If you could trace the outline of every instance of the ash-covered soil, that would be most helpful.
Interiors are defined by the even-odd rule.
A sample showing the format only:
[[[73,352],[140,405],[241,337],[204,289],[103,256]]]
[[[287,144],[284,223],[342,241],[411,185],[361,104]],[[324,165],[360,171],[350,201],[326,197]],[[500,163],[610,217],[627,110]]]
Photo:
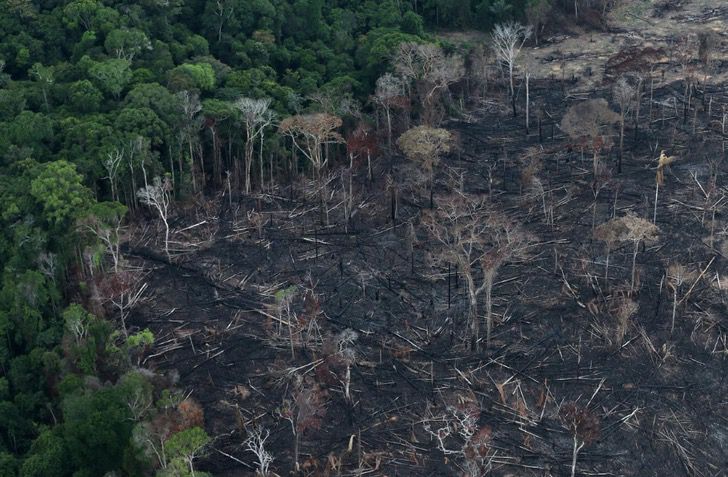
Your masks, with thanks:
[[[514,119],[498,87],[485,102],[472,101],[471,115],[441,125],[459,135],[460,146],[436,167],[433,206],[457,189],[483,196],[535,237],[527,256],[503,264],[493,286],[493,341],[476,352],[468,335],[468,306],[464,280],[456,268],[432,267],[427,257],[439,248],[421,225],[421,213],[430,208],[429,192],[416,186],[414,167],[394,152],[381,154],[374,162],[374,181],[368,181],[365,165],[356,166],[350,183],[346,163],[336,163],[327,177],[326,212],[321,213],[314,180],[301,180],[249,197],[216,197],[178,212],[174,226],[172,264],[162,257],[154,230],[140,231],[128,245],[129,254],[150,271],[148,300],[135,313],[131,325],[153,329],[157,343],[143,365],[180,374],[179,385],[204,405],[208,432],[216,439],[199,467],[220,476],[254,475],[255,459],[242,443],[257,424],[271,431],[265,448],[275,457],[270,470],[288,476],[294,466],[294,428],[299,435],[300,475],[463,475],[474,464],[494,476],[569,476],[577,445],[576,475],[633,476],[724,476],[728,461],[727,309],[728,279],[724,112],[728,91],[721,83],[696,81],[687,99],[684,82],[657,75],[643,83],[639,121],[627,121],[622,172],[617,174],[618,128],[599,155],[607,171],[594,179],[591,153],[564,135],[558,125],[568,107],[587,98],[611,97],[609,80],[576,91],[570,77],[531,80],[531,99],[539,104],[527,136],[522,112]],[[632,283],[633,242],[620,242],[610,249],[608,271],[605,242],[594,239],[594,227],[629,213],[653,221],[657,160],[662,150],[677,158],[665,171],[657,200],[658,239],[638,243],[634,287]],[[476,456],[466,446],[474,429],[484,441]],[[527,177],[523,171],[536,161],[535,172]],[[682,266],[682,281],[675,278],[676,265]]]

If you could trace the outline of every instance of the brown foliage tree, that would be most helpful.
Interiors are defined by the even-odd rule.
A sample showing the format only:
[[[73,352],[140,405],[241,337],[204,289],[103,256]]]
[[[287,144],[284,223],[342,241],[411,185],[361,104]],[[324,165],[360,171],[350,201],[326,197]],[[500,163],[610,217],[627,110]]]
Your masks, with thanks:
[[[427,126],[418,126],[407,131],[398,139],[397,143],[399,147],[408,159],[416,163],[427,173],[430,193],[430,205],[432,208],[432,189],[434,177],[434,168],[439,162],[441,156],[450,152],[452,144],[452,134],[448,131],[444,129],[434,128]]]
[[[607,144],[610,126],[619,121],[619,116],[611,110],[605,99],[600,98],[579,102],[570,107],[561,122],[561,129],[582,147],[589,147],[593,154],[593,170],[596,177],[598,170],[599,153]]]

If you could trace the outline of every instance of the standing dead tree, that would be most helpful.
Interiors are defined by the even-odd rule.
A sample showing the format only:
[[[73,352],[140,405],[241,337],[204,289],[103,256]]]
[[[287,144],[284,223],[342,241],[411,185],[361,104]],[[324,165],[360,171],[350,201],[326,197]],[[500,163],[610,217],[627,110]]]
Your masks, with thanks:
[[[397,108],[402,108],[407,100],[405,93],[405,85],[403,79],[390,73],[386,73],[377,79],[375,92],[371,100],[384,110],[387,126],[387,143],[389,148],[391,148],[392,142],[392,109]]]
[[[376,155],[378,151],[377,138],[369,126],[362,122],[348,137],[346,142],[347,150],[349,155],[351,172],[353,173],[354,161],[362,157],[366,157],[367,171],[367,178],[370,182],[373,180],[372,157]]]
[[[320,429],[326,413],[326,401],[327,393],[317,383],[307,383],[303,378],[297,377],[298,381],[295,385],[291,398],[284,401],[284,402],[279,414],[291,424],[293,436],[294,467],[294,471],[298,472],[300,470],[299,455],[301,436],[306,432]]]
[[[619,121],[619,116],[611,110],[605,99],[600,98],[579,102],[571,106],[562,119],[560,128],[580,145],[582,151],[587,146],[591,148],[593,155],[593,171],[595,178],[598,174],[599,154],[608,143],[611,125]]]
[[[463,393],[454,393],[443,396],[444,412],[435,415],[430,407],[422,421],[424,430],[436,441],[438,449],[446,456],[460,456],[465,477],[478,477],[487,474],[491,468],[491,461],[494,456],[491,445],[492,441],[492,431],[488,426],[478,427],[478,423],[481,413],[481,408],[477,398],[471,390]]]
[[[256,476],[261,477],[268,477],[270,474],[269,468],[275,458],[266,450],[265,446],[266,442],[270,435],[270,431],[257,424],[256,426],[251,429],[246,429],[248,436],[243,443],[245,449],[255,455],[257,461]]]
[[[629,82],[626,77],[622,76],[614,85],[612,92],[612,97],[619,107],[620,141],[619,146],[618,171],[620,174],[622,170],[622,163],[624,148],[624,140],[625,118],[636,95],[637,91]]]
[[[474,349],[479,351],[479,329],[478,298],[485,293],[486,309],[486,344],[489,345],[492,327],[492,290],[495,278],[500,267],[516,258],[524,255],[530,242],[528,235],[519,227],[496,209],[486,198],[466,195],[456,194],[443,199],[437,210],[428,211],[422,218],[423,225],[440,246],[429,254],[429,260],[432,265],[443,268],[454,263],[466,282],[469,308],[470,334]]]
[[[159,177],[155,177],[152,184],[148,184],[137,191],[137,196],[142,203],[155,209],[159,215],[165,227],[165,240],[164,244],[165,250],[168,260],[170,259],[169,248],[169,225],[168,221],[172,187],[168,176],[163,179]]]
[[[564,426],[568,428],[573,437],[573,449],[572,454],[571,477],[576,476],[576,466],[578,454],[586,445],[590,444],[596,440],[600,433],[600,426],[598,418],[587,409],[579,407],[576,403],[568,403],[560,408],[559,416]]]
[[[329,160],[328,154],[324,154],[324,145],[344,142],[343,137],[335,130],[342,126],[342,121],[340,117],[324,113],[315,113],[313,114],[297,115],[286,118],[279,124],[279,131],[283,134],[290,137],[295,148],[303,154],[310,162],[314,170],[315,178],[319,191],[319,204],[322,223],[325,219],[324,209],[325,205],[325,197],[324,184],[322,180],[322,172]]]
[[[97,284],[97,288],[103,300],[111,304],[118,314],[122,331],[125,337],[128,337],[128,330],[126,325],[126,321],[134,307],[138,305],[142,300],[148,286],[146,282],[143,282],[143,275],[139,272],[131,270],[125,270],[117,273],[110,274],[99,279]]]
[[[465,71],[463,58],[458,55],[446,55],[439,46],[432,44],[422,44],[406,42],[399,45],[393,59],[395,71],[407,81],[413,82],[423,106],[422,120],[425,124],[434,125],[440,121],[442,115],[438,113],[438,100],[443,92],[447,91],[450,85],[460,80],[464,75]]]
[[[118,272],[123,259],[120,251],[122,223],[127,210],[126,206],[117,202],[99,202],[90,210],[88,215],[78,223],[81,229],[91,233],[103,246],[113,262],[113,272]]]
[[[530,37],[532,30],[531,26],[525,26],[515,22],[509,22],[496,25],[491,35],[492,46],[497,58],[508,70],[509,77],[510,97],[514,118],[516,115],[514,77],[514,72],[519,54],[526,40]]]
[[[185,142],[189,155],[188,159],[190,170],[190,174],[193,188],[193,192],[197,193],[197,182],[195,172],[195,150],[197,150],[199,145],[199,137],[198,133],[202,126],[202,119],[198,113],[203,109],[198,94],[187,91],[181,91],[177,95],[180,105],[180,113],[182,125],[179,134],[180,145]],[[178,166],[181,175],[184,170],[182,166],[182,156],[180,153]],[[204,167],[201,176],[202,186],[204,186]]]
[[[245,193],[250,194],[252,184],[251,172],[254,154],[255,141],[259,139],[260,145],[260,151],[259,158],[261,170],[261,188],[263,179],[263,159],[262,155],[264,138],[264,132],[267,127],[271,126],[275,119],[275,114],[270,108],[271,100],[267,98],[265,99],[255,99],[244,97],[238,99],[235,103],[236,108],[242,113],[242,121],[246,135],[244,164],[245,176]]]
[[[105,178],[109,180],[112,196],[112,200],[117,201],[119,200],[118,187],[118,182],[117,178],[120,164],[124,156],[124,148],[117,147],[106,154],[106,158],[103,163],[103,165],[106,170],[108,175]]]
[[[656,219],[658,199],[659,189],[661,185],[664,185],[664,170],[677,158],[673,156],[667,156],[664,150],[662,150],[659,158],[658,159],[658,163],[656,171],[656,185],[654,205],[653,218],[653,223],[656,224]]]
[[[420,166],[428,175],[428,186],[430,194],[430,208],[433,208],[433,194],[434,168],[439,162],[441,156],[450,152],[453,140],[452,134],[448,131],[444,129],[434,128],[427,126],[419,126],[409,130],[400,136],[397,142],[398,146],[409,160],[414,162]]]
[[[676,316],[678,303],[678,294],[681,287],[687,282],[695,280],[697,274],[683,265],[675,263],[670,265],[667,269],[666,274],[668,287],[673,291],[673,302],[670,332],[672,334],[674,330]]]

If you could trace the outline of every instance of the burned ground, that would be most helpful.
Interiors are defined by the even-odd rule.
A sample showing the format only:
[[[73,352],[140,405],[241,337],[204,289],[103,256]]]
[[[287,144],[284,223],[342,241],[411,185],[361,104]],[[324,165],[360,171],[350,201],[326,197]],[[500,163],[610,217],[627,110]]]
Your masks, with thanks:
[[[496,325],[491,346],[475,353],[467,336],[467,298],[459,271],[431,267],[426,256],[438,249],[419,224],[420,213],[431,205],[427,194],[417,187],[412,166],[395,153],[382,154],[374,163],[374,182],[367,181],[365,167],[356,168],[350,183],[344,165],[326,178],[328,226],[322,223],[315,182],[304,181],[231,202],[226,195],[177,215],[173,263],[161,258],[153,230],[136,231],[127,254],[148,269],[149,299],[134,315],[132,325],[153,329],[157,342],[144,364],[163,371],[178,370],[179,384],[203,404],[214,443],[201,467],[218,475],[254,475],[254,456],[241,445],[254,423],[272,430],[268,444],[275,472],[284,476],[294,467],[291,410],[301,389],[314,389],[324,404],[300,430],[301,475],[458,475],[473,457],[464,447],[462,415],[484,436],[489,475],[569,475],[575,438],[564,409],[585,409],[592,427],[577,460],[577,475],[663,476],[668,475],[722,476],[728,463],[728,425],[726,363],[728,222],[725,216],[724,105],[728,105],[728,89],[719,84],[694,82],[688,98],[684,82],[669,78],[642,81],[641,119],[627,124],[622,174],[616,174],[617,136],[599,152],[609,172],[594,179],[590,152],[560,131],[559,122],[569,105],[589,98],[610,97],[610,84],[576,92],[566,78],[533,80],[530,95],[543,105],[526,136],[522,116],[511,118],[506,97],[472,104],[471,115],[442,125],[460,136],[460,148],[443,159],[437,169],[433,205],[456,189],[484,196],[536,238],[526,257],[501,267],[493,291]],[[629,213],[651,220],[655,212],[659,238],[638,244],[636,286],[630,288],[633,242],[619,242],[610,252],[609,279],[605,281],[606,245],[594,238],[594,227]],[[656,168],[661,149],[678,158],[668,168],[655,205]],[[677,284],[669,266],[683,264],[690,279]],[[345,212],[349,183],[354,190],[351,215]],[[351,371],[350,400],[345,397],[347,361]],[[676,322],[672,331],[673,298],[677,297]]]
[[[418,226],[418,211],[429,206],[427,199],[402,187],[397,221],[390,220],[391,197],[382,178],[387,170],[402,184],[409,170],[403,159],[379,160],[374,184],[357,175],[354,187],[361,190],[351,224],[344,228],[337,181],[331,181],[330,226],[320,225],[317,202],[306,201],[305,185],[238,203],[220,199],[214,215],[179,217],[178,229],[208,221],[190,230],[198,237],[170,265],[134,242],[130,249],[149,268],[153,297],[135,318],[135,325],[154,329],[158,344],[145,364],[180,373],[180,383],[204,405],[210,434],[218,437],[204,466],[220,475],[238,475],[253,468],[252,455],[241,450],[246,425],[259,421],[274,432],[269,442],[277,473],[285,474],[291,467],[292,431],[280,412],[297,376],[305,376],[325,387],[326,411],[319,428],[302,435],[302,460],[311,475],[333,474],[340,459],[342,474],[405,475],[449,475],[461,464],[456,456],[446,459],[423,428],[423,421],[442,412],[444,402],[456,396],[475,395],[479,406],[478,425],[490,428],[493,475],[564,475],[571,464],[571,435],[557,414],[566,401],[584,404],[599,418],[601,433],[579,458],[577,470],[585,475],[719,475],[728,455],[725,392],[725,333],[723,231],[725,222],[720,207],[711,207],[722,196],[721,144],[707,128],[700,139],[691,139],[693,126],[654,108],[652,125],[630,138],[623,174],[612,176],[595,204],[589,163],[573,148],[547,120],[542,126],[543,145],[534,130],[525,143],[520,117],[447,124],[461,134],[461,151],[442,161],[433,200],[447,193],[452,170],[464,172],[466,191],[487,195],[538,238],[528,259],[503,267],[494,290],[497,325],[490,349],[473,354],[465,337],[467,308],[462,279],[454,270],[432,270],[424,258],[432,246]],[[657,209],[660,239],[643,247],[638,256],[639,292],[628,293],[631,246],[625,243],[612,252],[610,282],[603,282],[604,246],[592,239],[592,226],[630,211],[648,218],[653,212],[655,150],[666,146],[679,158],[668,174]],[[312,319],[320,330],[306,340],[302,329],[295,338],[295,358],[291,357],[283,315],[274,312],[275,292],[292,285],[313,295],[321,308]],[[344,330],[355,330],[350,402],[343,398],[341,365],[330,361],[326,345]],[[665,267],[678,262],[703,274],[680,290],[677,325],[670,334],[671,297],[665,278]],[[521,185],[519,159],[527,146],[541,147],[543,197],[534,196]],[[630,320],[622,345],[615,345],[613,334],[618,325],[609,308],[621,292],[637,301],[640,309]],[[561,117],[564,106],[557,85],[545,81],[535,86],[535,96],[547,99],[552,117]],[[713,159],[721,171],[713,196],[706,200],[710,163]],[[655,92],[655,103],[668,102],[682,88],[670,84]],[[246,217],[252,209],[264,216],[260,230]],[[295,313],[306,314],[303,303]]]

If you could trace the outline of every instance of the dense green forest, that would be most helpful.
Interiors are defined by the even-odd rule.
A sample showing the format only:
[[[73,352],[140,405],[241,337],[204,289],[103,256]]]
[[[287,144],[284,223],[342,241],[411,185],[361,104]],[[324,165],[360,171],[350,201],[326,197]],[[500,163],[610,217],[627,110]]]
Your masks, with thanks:
[[[525,17],[526,0],[139,0],[0,0],[0,267],[2,271],[0,309],[0,475],[30,477],[132,475],[189,475],[195,451],[207,441],[199,406],[174,390],[174,380],[140,369],[140,357],[155,339],[149,330],[126,330],[123,307],[131,302],[122,272],[116,274],[120,223],[141,211],[138,189],[162,177],[165,193],[180,201],[226,189],[239,191],[257,187],[260,179],[240,173],[241,164],[260,153],[260,176],[278,173],[286,159],[285,144],[272,128],[248,129],[240,97],[255,105],[270,106],[268,118],[282,119],[296,113],[322,111],[366,122],[375,81],[387,71],[392,52],[401,42],[432,42],[435,29],[473,28],[487,31],[495,22]],[[122,321],[106,317],[108,309],[120,309]]]

